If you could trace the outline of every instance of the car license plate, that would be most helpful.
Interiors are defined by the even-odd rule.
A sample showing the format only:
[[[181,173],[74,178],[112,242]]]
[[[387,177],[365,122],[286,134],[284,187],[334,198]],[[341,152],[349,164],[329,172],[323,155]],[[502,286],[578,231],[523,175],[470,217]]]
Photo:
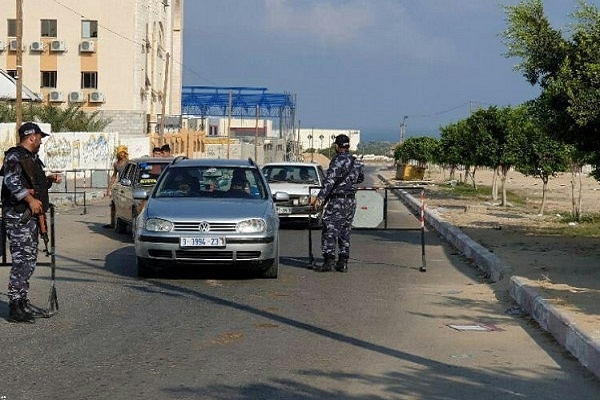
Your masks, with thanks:
[[[183,247],[225,247],[226,242],[224,237],[202,236],[195,236],[191,237],[180,237],[180,246]]]
[[[290,207],[277,207],[278,214],[291,214],[291,210],[292,211]]]

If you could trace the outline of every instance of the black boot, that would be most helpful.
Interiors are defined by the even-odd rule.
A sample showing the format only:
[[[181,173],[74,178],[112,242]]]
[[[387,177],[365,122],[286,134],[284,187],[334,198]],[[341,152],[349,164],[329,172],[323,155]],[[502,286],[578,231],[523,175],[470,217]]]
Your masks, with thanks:
[[[34,317],[35,313],[35,312],[32,308],[28,299],[26,298],[20,300],[21,308],[24,313],[28,316],[32,318]]]
[[[348,272],[348,257],[346,256],[339,256],[335,266],[335,270],[339,272],[344,272],[342,273]]]
[[[22,304],[22,300],[13,300],[9,302],[9,312],[7,320],[8,322],[25,323],[33,323],[34,321],[33,317],[28,315],[23,309]]]
[[[335,264],[335,257],[326,256],[325,255],[323,264],[315,266],[315,271],[320,272],[327,272],[332,270]]]

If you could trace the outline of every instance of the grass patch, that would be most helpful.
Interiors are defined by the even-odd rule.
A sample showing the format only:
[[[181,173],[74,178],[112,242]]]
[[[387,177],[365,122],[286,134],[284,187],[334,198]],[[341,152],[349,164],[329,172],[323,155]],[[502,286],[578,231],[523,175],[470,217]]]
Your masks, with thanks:
[[[491,186],[479,185],[476,190],[471,184],[458,183],[454,186],[440,186],[441,190],[449,197],[453,197],[459,199],[474,199],[488,201],[492,201],[492,190]],[[526,198],[511,190],[507,190],[507,202],[516,205],[526,205]],[[501,193],[498,193],[499,197],[498,201],[500,201]]]
[[[559,212],[560,217],[559,222],[561,224],[556,227],[557,233],[570,236],[579,237],[600,237],[600,213],[585,214],[581,216],[579,221],[574,221],[574,220],[569,212]]]

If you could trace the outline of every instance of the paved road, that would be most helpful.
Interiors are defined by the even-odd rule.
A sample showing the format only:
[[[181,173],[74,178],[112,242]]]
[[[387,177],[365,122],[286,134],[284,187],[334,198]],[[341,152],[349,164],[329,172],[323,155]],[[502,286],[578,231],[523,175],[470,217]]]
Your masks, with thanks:
[[[504,313],[512,304],[503,291],[483,281],[481,275],[433,233],[426,232],[428,269],[419,273],[421,262],[419,230],[355,231],[349,274],[319,273],[308,270],[308,235],[305,229],[282,228],[282,266],[279,280],[254,279],[215,271],[189,270],[151,280],[136,279],[132,239],[101,228],[107,218],[107,201],[88,205],[85,216],[80,209],[63,210],[57,216],[57,250],[59,313],[51,318],[38,320],[34,325],[10,324],[0,319],[2,350],[0,394],[8,399],[325,399],[334,398],[357,399],[598,399],[600,383],[527,319]],[[40,267],[32,280],[33,304],[44,305],[49,291],[48,267]],[[397,201],[390,199],[391,227],[418,227],[418,221]],[[454,330],[448,324],[492,324],[501,330],[480,332]],[[7,315],[5,288],[0,293],[0,318]],[[8,267],[0,267],[0,281],[7,282]],[[313,231],[316,256],[318,252],[319,231]]]

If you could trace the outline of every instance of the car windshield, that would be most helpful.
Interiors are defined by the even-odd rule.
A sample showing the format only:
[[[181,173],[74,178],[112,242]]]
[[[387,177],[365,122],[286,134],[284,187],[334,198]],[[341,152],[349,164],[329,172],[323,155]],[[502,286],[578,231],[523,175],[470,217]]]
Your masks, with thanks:
[[[137,175],[135,179],[137,181],[142,185],[154,185],[157,181],[164,168],[169,164],[167,163],[144,162],[139,164],[139,167],[137,171]]]
[[[282,182],[299,183],[306,183],[310,184],[314,183],[318,183],[316,168],[305,166],[289,166],[265,166],[263,169],[263,173],[269,182],[270,183]]]
[[[155,191],[154,197],[206,197],[229,198],[266,199],[269,194],[258,170],[254,168],[214,167],[207,166],[191,167],[173,167],[166,170]]]

